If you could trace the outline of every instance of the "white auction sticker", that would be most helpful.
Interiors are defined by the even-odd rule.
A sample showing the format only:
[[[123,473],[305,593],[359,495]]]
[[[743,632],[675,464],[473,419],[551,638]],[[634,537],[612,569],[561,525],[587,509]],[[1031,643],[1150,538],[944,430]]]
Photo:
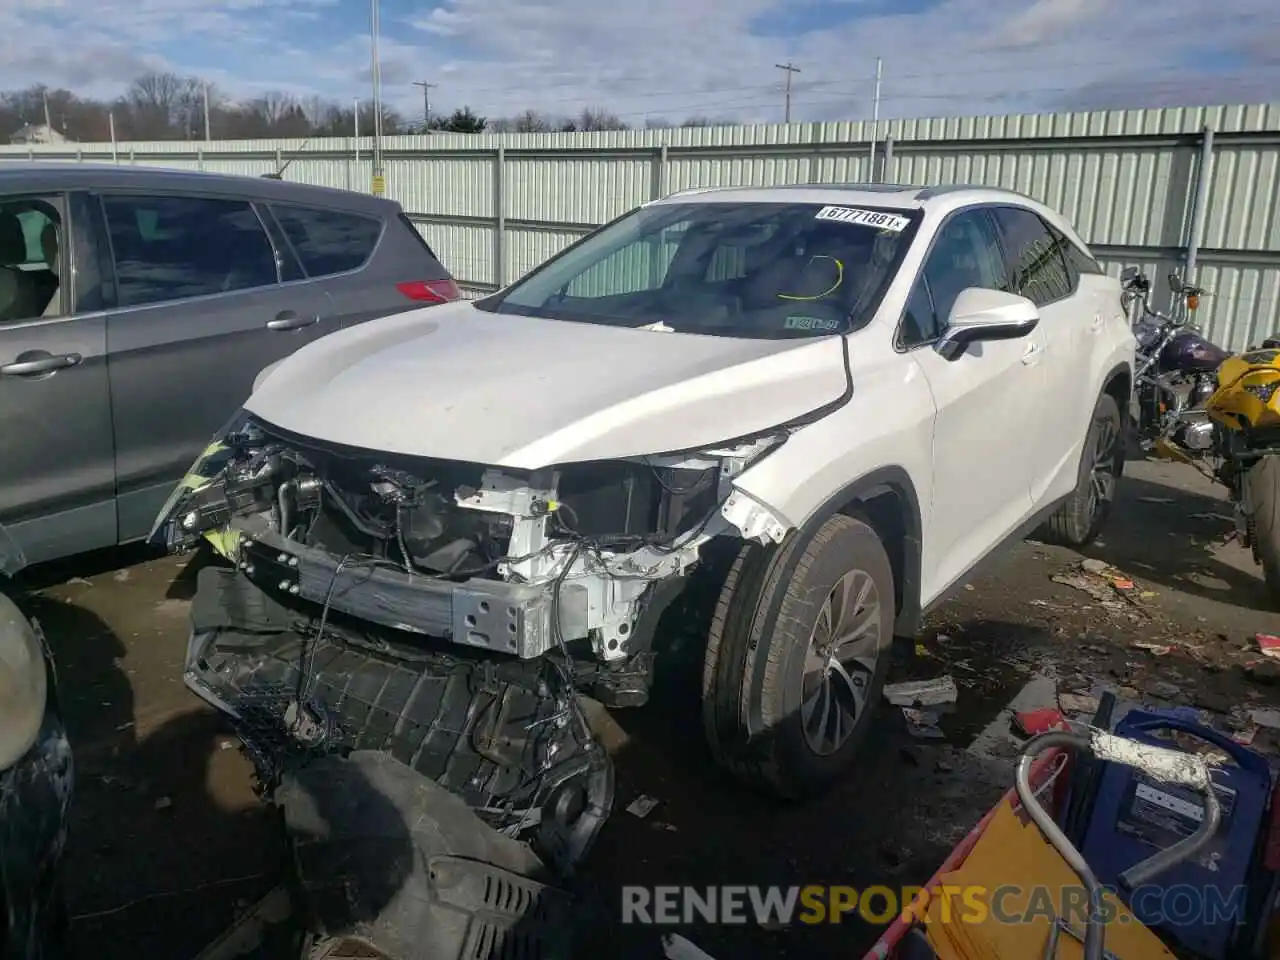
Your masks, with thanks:
[[[911,221],[906,217],[866,209],[835,206],[823,206],[816,215],[815,219],[836,221],[846,223],[864,225],[900,233]]]

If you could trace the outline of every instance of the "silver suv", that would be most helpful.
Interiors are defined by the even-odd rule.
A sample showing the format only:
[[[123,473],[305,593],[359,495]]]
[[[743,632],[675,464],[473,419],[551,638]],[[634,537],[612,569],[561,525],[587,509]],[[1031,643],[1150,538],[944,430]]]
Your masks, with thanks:
[[[330,332],[371,319],[459,297],[453,280],[398,205],[386,199],[264,178],[235,177],[152,168],[15,162],[0,166],[0,457],[0,521],[32,563],[144,537],[175,484],[212,435],[242,403],[260,369]]]

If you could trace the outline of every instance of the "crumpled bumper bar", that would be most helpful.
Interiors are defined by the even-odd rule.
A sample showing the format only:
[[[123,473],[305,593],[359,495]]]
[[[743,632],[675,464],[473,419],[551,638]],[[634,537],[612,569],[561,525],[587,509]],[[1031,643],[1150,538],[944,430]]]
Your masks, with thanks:
[[[554,582],[535,585],[476,578],[460,583],[409,574],[390,566],[361,559],[346,560],[266,531],[241,539],[240,570],[268,593],[302,598],[374,624],[440,638],[473,647],[530,659],[540,657],[557,646],[552,621]],[[583,637],[587,631],[587,590],[574,583],[562,583],[558,604],[562,635],[567,638]]]

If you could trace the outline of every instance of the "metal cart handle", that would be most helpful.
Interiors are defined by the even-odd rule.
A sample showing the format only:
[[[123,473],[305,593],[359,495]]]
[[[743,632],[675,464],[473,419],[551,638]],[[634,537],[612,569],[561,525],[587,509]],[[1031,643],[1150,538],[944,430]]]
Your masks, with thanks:
[[[1119,879],[1126,890],[1141,885],[1176,864],[1188,859],[1209,843],[1217,831],[1221,817],[1220,805],[1212,784],[1209,766],[1202,757],[1169,748],[1143,744],[1093,728],[1087,734],[1068,731],[1049,731],[1032,738],[1025,747],[1016,769],[1015,786],[1018,797],[1037,827],[1081,879],[1089,897],[1089,912],[1084,933],[1084,960],[1103,960],[1105,930],[1101,922],[1102,887],[1083,857],[1039,802],[1030,784],[1030,771],[1035,757],[1051,748],[1071,748],[1081,751],[1090,751],[1101,760],[1135,767],[1155,780],[1192,788],[1202,793],[1205,799],[1204,819],[1193,834],[1126,870]]]

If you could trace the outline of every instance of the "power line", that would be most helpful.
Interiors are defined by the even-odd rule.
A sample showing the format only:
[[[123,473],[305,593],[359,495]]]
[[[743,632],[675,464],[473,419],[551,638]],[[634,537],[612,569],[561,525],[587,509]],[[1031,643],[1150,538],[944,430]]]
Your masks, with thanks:
[[[784,123],[790,123],[791,115],[791,105],[792,75],[801,72],[800,68],[796,67],[789,62],[785,64],[775,64],[775,68],[785,71],[786,78],[784,91],[785,103]]]
[[[698,112],[730,106],[765,106],[767,97],[776,95],[777,87],[773,85],[706,87],[702,93],[728,95],[719,99],[701,100],[690,96],[689,89],[628,92],[624,96],[629,102],[652,103],[653,107],[628,111],[622,116],[649,116],[665,112]],[[895,84],[895,92],[880,97],[881,104],[900,103],[905,101],[989,103],[1014,100],[1035,94],[1064,94],[1076,92],[1079,86],[1018,87],[1008,93],[989,93],[976,90],[971,93],[911,91]],[[852,83],[848,80],[822,81],[805,84],[806,102],[829,103],[849,101],[862,96],[873,101],[873,80]],[[563,104],[568,109],[589,105],[598,101],[601,95],[549,98],[539,98],[533,92],[497,100],[484,105],[487,109],[506,104],[528,105],[534,99],[537,109],[544,109],[553,104]],[[1156,71],[1148,71],[1144,79],[1124,81],[1127,88],[1144,89],[1162,81],[1164,86],[1186,79],[1185,67],[1170,66]],[[983,75],[992,78],[1020,72],[1002,67],[968,71],[943,71],[932,73],[894,74],[894,79],[930,79],[938,77]],[[1053,65],[1059,67],[1095,68],[1126,65],[1113,61],[1076,61]],[[668,105],[659,102],[668,98],[679,98]],[[1163,81],[1156,80],[1160,75],[1169,78]]]

